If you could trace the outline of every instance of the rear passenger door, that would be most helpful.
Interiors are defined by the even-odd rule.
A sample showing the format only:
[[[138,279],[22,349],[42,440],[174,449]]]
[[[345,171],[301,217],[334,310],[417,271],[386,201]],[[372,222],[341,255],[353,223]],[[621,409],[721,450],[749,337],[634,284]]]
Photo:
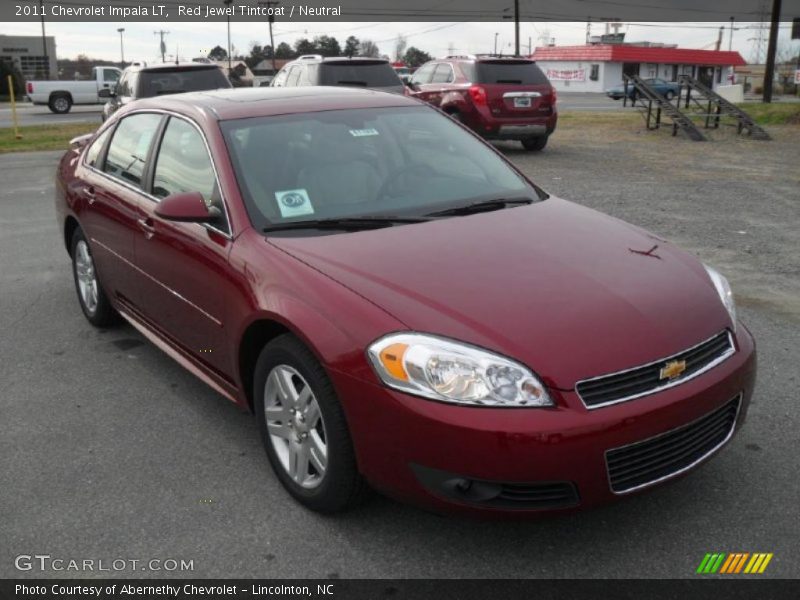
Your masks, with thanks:
[[[227,259],[232,242],[227,211],[207,144],[199,126],[181,117],[170,115],[152,157],[149,173],[149,194],[140,204],[139,229],[134,242],[136,265],[145,274],[140,293],[142,311],[148,319],[196,359],[222,374],[233,377],[233,365],[227,343],[225,290],[229,289]],[[160,200],[177,192],[200,192],[209,207],[216,207],[221,215],[216,222],[209,224],[176,222],[163,219],[155,213]]]
[[[129,304],[135,304],[141,278],[134,265],[134,237],[137,230],[138,204],[143,195],[143,178],[148,155],[163,115],[151,113],[137,113],[121,119],[115,128],[109,128],[87,149],[84,160],[80,194],[85,200],[79,219],[89,242],[94,260],[106,292]]]
[[[454,79],[454,72],[452,66],[448,63],[439,63],[436,67],[432,75],[430,84],[428,84],[427,95],[427,101],[436,106],[440,106],[444,94],[449,90]]]

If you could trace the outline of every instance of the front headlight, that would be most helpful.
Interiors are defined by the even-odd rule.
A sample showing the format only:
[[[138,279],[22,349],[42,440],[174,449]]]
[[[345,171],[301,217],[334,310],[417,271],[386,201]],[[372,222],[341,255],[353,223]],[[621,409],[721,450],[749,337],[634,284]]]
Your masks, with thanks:
[[[732,291],[726,278],[714,269],[704,264],[704,266],[719,295],[722,302],[729,314],[731,319],[734,332],[735,332],[737,322],[735,305]]]
[[[386,336],[375,342],[368,349],[368,355],[380,378],[387,386],[409,393],[441,401],[459,404],[504,407],[537,407],[554,405],[547,392],[535,375],[523,365],[503,357],[472,346],[418,333],[399,333]]]

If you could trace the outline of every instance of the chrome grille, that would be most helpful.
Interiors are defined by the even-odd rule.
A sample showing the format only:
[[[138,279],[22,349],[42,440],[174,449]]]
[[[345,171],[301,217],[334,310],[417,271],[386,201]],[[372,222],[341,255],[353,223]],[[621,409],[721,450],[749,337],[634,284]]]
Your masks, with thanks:
[[[684,382],[712,368],[726,359],[735,352],[731,333],[726,330],[704,342],[679,353],[649,364],[616,373],[580,381],[576,385],[576,391],[588,409],[597,408],[629,400],[660,391]],[[667,364],[676,361],[685,361],[685,368],[680,375],[672,379],[662,379],[662,370]]]

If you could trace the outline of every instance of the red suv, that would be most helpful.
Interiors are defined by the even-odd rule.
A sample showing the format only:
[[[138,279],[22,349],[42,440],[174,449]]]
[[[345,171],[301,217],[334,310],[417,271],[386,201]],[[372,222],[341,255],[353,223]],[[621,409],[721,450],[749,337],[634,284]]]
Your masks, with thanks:
[[[463,123],[485,138],[519,140],[526,149],[539,151],[544,148],[557,123],[556,91],[540,68],[531,59],[510,57],[450,56],[443,59],[427,62],[415,72],[409,83],[414,95],[436,106],[455,119]]]

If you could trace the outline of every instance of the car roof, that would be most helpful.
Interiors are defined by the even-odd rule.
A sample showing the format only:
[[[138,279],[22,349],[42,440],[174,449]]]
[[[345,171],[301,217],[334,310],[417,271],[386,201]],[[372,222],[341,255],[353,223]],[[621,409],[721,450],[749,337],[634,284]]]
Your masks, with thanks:
[[[511,63],[515,62],[524,63],[535,63],[535,60],[531,58],[523,56],[501,55],[452,55],[430,61],[431,62],[507,62]]]
[[[286,64],[305,64],[332,63],[350,62],[356,64],[360,63],[371,64],[389,64],[389,60],[377,57],[347,56],[336,56],[324,57],[320,55],[303,55]]]
[[[359,88],[320,86],[300,86],[296,87],[264,87],[221,89],[161,96],[136,100],[135,109],[161,109],[170,110],[200,119],[221,120],[334,110],[413,106],[427,106],[420,101],[402,95]]]

